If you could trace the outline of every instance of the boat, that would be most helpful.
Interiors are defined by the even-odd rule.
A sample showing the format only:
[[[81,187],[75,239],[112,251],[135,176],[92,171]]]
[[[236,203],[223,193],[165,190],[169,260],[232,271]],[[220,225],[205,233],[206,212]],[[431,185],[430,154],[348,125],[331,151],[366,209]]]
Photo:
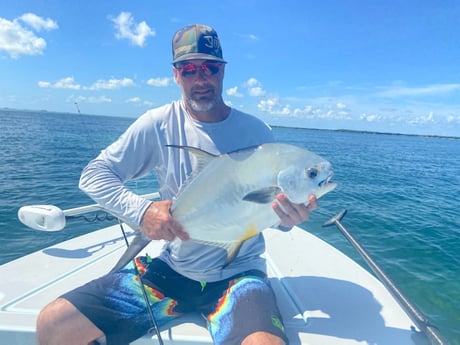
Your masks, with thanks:
[[[447,344],[438,333],[410,303],[379,268],[354,239],[341,222],[345,212],[341,212],[324,225],[337,225],[352,243],[376,273],[372,273],[334,247],[300,227],[294,227],[289,233],[270,228],[263,231],[266,242],[265,255],[270,282],[275,292],[290,344],[348,345],[357,344],[402,345]],[[57,244],[6,263],[0,266],[0,344],[35,345],[35,324],[39,311],[48,303],[63,293],[92,279],[107,273],[115,264],[126,248],[125,239],[133,239],[135,230],[124,224],[125,238],[121,233],[119,225],[108,226],[95,231]],[[213,344],[203,319],[200,315],[190,314],[166,325],[156,333],[148,334],[132,343],[137,345],[150,344]],[[54,231],[61,230],[70,217],[102,210],[97,204],[63,211],[54,206],[34,206],[22,208],[19,212],[19,217],[22,222],[38,230]],[[162,241],[152,241],[145,250],[153,258],[162,248]],[[144,197],[155,198],[158,194],[154,193]]]

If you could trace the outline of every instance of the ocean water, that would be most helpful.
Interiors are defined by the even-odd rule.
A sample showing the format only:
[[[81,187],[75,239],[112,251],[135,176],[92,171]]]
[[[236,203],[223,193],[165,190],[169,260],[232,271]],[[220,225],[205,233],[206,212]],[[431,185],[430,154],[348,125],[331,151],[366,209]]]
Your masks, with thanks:
[[[322,228],[322,223],[345,207],[349,212],[342,222],[407,296],[443,334],[453,344],[460,344],[460,158],[460,139],[285,128],[276,127],[273,131],[278,140],[305,147],[325,157],[333,163],[338,188],[321,199],[319,207],[302,227],[321,237],[364,265],[359,256],[335,228]],[[1,241],[0,264],[66,239],[109,225],[112,221],[90,223],[82,219],[73,220],[65,231],[49,233],[30,230],[17,221],[17,211],[22,205],[39,204],[55,204],[63,209],[82,206],[93,202],[78,189],[78,179],[83,166],[102,149],[116,139],[134,119],[58,113],[0,110],[0,235]],[[131,183],[130,187],[141,193],[155,191],[157,184],[153,175]]]

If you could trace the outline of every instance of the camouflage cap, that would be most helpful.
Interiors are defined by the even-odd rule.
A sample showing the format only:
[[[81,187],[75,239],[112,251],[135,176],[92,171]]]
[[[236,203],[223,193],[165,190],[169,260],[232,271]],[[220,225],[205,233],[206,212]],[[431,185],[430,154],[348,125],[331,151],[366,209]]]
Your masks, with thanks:
[[[198,24],[194,24],[185,27],[177,31],[174,36],[172,42],[173,64],[182,61],[194,59],[201,59],[212,60],[227,63],[223,58],[220,42],[217,34],[215,30],[208,26]]]

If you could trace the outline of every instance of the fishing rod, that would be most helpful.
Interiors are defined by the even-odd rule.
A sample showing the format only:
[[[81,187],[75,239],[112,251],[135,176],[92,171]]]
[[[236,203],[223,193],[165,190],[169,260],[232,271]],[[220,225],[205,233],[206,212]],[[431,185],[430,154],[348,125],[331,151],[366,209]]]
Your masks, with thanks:
[[[139,279],[139,283],[141,287],[142,294],[144,299],[152,326],[146,333],[151,334],[155,333],[158,339],[159,345],[164,345],[160,330],[152,309],[150,305],[146,289],[145,290],[144,280],[136,264],[135,259],[132,260],[134,268],[135,273]],[[126,246],[129,247],[129,244],[126,233],[123,226],[123,223],[118,219],[119,226],[122,232],[125,242]]]
[[[74,103],[76,107],[78,113],[80,117],[81,122],[83,125],[86,135],[94,153],[96,153],[96,148],[89,131],[85,120],[82,114],[81,114],[79,106],[77,102],[75,101]]]
[[[345,209],[327,221],[321,226],[326,227],[335,225],[350,243],[357,251],[371,269],[390,292],[408,313],[417,326],[426,336],[432,345],[448,345],[448,341],[444,340],[437,328],[428,321],[423,315],[408,299],[382,269],[377,264],[342,223],[341,221],[348,211]]]

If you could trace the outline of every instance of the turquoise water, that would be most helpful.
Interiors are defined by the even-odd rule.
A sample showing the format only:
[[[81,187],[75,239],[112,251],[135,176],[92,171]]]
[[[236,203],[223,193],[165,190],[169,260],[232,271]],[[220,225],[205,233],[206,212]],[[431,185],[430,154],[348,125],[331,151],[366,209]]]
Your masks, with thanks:
[[[344,207],[349,211],[343,223],[409,298],[441,331],[452,344],[460,344],[460,159],[460,139],[456,139],[284,128],[273,128],[278,140],[302,146],[322,155],[333,163],[338,188],[320,200],[320,206],[312,215],[311,219],[304,227],[340,249],[361,263],[361,259],[335,228],[322,228],[321,224]],[[88,223],[83,220],[74,220],[65,231],[50,233],[38,232],[28,229],[17,221],[17,211],[20,206],[31,204],[54,204],[64,209],[92,203],[77,187],[81,169],[99,151],[118,137],[133,119],[55,113],[0,110],[0,235],[3,249],[0,253],[0,264],[23,255],[110,223]],[[131,184],[132,188],[143,194],[156,189],[155,177],[149,176]]]

